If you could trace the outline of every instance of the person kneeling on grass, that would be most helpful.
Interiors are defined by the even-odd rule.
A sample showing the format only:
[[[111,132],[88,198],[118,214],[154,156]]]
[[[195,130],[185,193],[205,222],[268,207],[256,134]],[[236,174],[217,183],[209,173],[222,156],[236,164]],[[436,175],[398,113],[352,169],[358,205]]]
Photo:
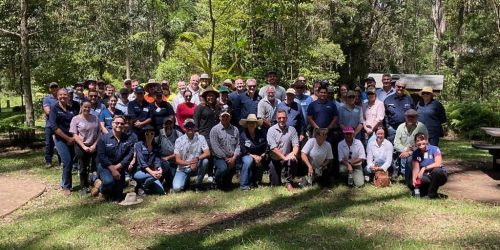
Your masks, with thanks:
[[[204,190],[203,183],[203,179],[207,171],[209,162],[208,158],[210,157],[210,150],[204,136],[197,133],[194,120],[189,118],[184,121],[183,125],[186,130],[186,134],[183,135],[175,141],[174,151],[177,168],[173,181],[172,188],[174,192],[181,192],[189,181],[189,177],[193,175],[197,175],[195,190]]]
[[[436,146],[431,145],[428,143],[427,136],[423,133],[417,133],[414,137],[417,149],[413,152],[412,159],[412,185],[408,185],[413,193],[415,188],[419,188],[421,197],[428,195],[427,196],[432,199],[438,198],[438,188],[447,182],[447,174],[443,165],[442,164],[442,157],[440,149]]]
[[[148,194],[165,194],[162,182],[163,178],[163,171],[161,165],[161,160],[159,156],[159,150],[160,148],[158,144],[154,142],[155,131],[153,126],[148,125],[143,128],[144,137],[144,141],[135,142],[134,148],[136,156],[138,170],[133,176],[138,184],[137,191],[138,195],[142,195],[144,191]],[[141,187],[145,189],[141,191]]]
[[[129,135],[123,132],[123,127],[126,119],[121,115],[113,116],[112,127],[112,132],[107,134],[101,135],[97,146],[98,152],[98,163],[97,168],[100,179],[97,179],[94,184],[94,188],[100,191],[108,200],[119,201],[124,198],[123,191],[125,184],[125,170],[129,165],[133,155],[134,150],[133,149],[134,143]]]
[[[346,138],[338,144],[338,153],[340,161],[339,169],[340,173],[348,173],[348,185],[353,185],[357,187],[363,186],[364,182],[364,177],[362,168],[362,164],[366,157],[365,151],[363,145],[360,140],[354,138],[354,129],[349,126],[345,126],[343,129],[344,138]]]
[[[324,128],[315,128],[314,131],[314,138],[309,139],[306,143],[302,149],[301,153],[301,157],[303,161],[308,168],[308,176],[313,177],[313,182],[317,182],[321,185],[328,185],[330,174],[326,174],[326,172],[331,171],[330,164],[333,159],[333,155],[332,150],[330,143],[326,142],[326,138],[328,133],[328,129]]]

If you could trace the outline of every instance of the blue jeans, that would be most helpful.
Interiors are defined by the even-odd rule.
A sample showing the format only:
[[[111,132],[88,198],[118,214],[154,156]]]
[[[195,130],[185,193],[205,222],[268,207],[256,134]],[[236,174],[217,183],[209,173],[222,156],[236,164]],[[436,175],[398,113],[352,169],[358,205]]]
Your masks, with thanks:
[[[186,183],[189,179],[189,177],[193,175],[195,173],[188,167],[183,167],[181,168],[177,168],[173,181],[172,186],[173,191],[175,192],[179,192],[185,189]],[[199,187],[201,187],[203,183],[203,179],[205,174],[206,174],[208,167],[209,161],[208,159],[204,159],[200,161],[199,161],[197,166],[196,175],[197,175],[196,184]]]
[[[408,185],[412,185],[412,178],[411,180],[412,172],[412,156],[407,157],[406,159],[398,158],[398,160],[394,166],[396,166],[398,167],[401,174],[402,175],[404,175],[405,179],[405,184]],[[397,171],[396,168],[395,171]]]
[[[110,170],[101,166],[101,164],[98,164],[97,169],[100,178],[102,182],[100,189],[100,191],[103,195],[107,196],[108,199],[112,200],[116,200],[118,201],[123,199],[123,190],[125,186],[125,167],[122,167],[119,171],[121,176],[119,180],[115,180],[112,175]]]
[[[142,185],[148,194],[161,194],[159,195],[165,194],[165,192],[162,184],[160,180],[155,178],[150,174],[141,170],[139,170],[134,174],[133,178],[138,182],[138,184]]]
[[[175,176],[177,168],[177,164],[175,164],[175,161],[163,161],[162,160],[161,165],[163,172],[163,178],[165,181],[165,186],[166,188],[170,188],[172,186],[173,180]]]
[[[394,127],[388,126],[387,130],[388,136],[387,134],[387,138],[393,145],[394,143],[394,141],[396,133],[396,129],[392,128]]]
[[[68,190],[72,188],[72,173],[71,173],[73,165],[74,153],[74,146],[72,145],[67,145],[65,140],[61,140],[57,139],[55,141],[55,146],[61,158],[61,159],[63,166],[61,181],[61,182],[60,186],[64,189]]]
[[[214,157],[215,173],[215,182],[220,189],[230,189],[233,175],[234,175],[236,166],[234,166],[231,168],[227,165],[226,161],[222,158],[220,158]]]
[[[50,164],[52,163],[52,159],[54,152],[55,143],[53,137],[53,132],[51,128],[49,127],[45,127],[45,156],[44,154],[45,162],[46,164]]]
[[[245,155],[241,158],[242,166],[240,176],[240,188],[245,189],[250,187],[250,181],[251,181],[255,184],[256,184],[260,183],[262,179],[264,162],[261,162],[261,166],[257,167],[253,159],[250,155]]]

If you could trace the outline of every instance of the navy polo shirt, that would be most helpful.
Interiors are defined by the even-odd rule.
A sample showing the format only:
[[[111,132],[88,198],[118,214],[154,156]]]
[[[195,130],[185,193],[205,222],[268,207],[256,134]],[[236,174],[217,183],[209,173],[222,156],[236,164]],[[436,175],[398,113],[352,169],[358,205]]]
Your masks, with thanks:
[[[49,96],[44,97],[42,104],[43,107],[50,107],[52,110],[52,107],[58,103],[57,99],[52,95],[47,95]],[[48,122],[49,114],[46,114],[45,116],[46,120],[45,118],[46,123],[45,126],[47,129],[49,126]]]
[[[338,112],[336,104],[333,101],[329,100],[323,103],[320,102],[320,100],[316,100],[309,105],[307,112],[308,116],[312,116],[312,118],[315,122],[320,128],[327,128],[328,126],[334,118],[338,116]]]
[[[163,101],[162,101],[158,108],[155,104],[151,104],[152,112],[152,125],[155,129],[158,132],[163,126],[163,119],[168,116],[171,115],[175,115],[175,113],[171,104],[167,102]]]
[[[137,99],[130,102],[129,101],[128,108],[128,112],[133,122],[137,121],[137,120],[141,122],[145,121],[147,119],[152,117],[153,107],[145,100],[141,101],[140,103]]]
[[[257,94],[257,90],[253,98],[252,98],[247,94],[249,93],[243,93],[239,95],[240,103],[239,108],[240,106],[240,117],[246,119],[249,114],[257,114],[257,109],[258,103],[262,98]]]
[[[122,168],[127,168],[132,158],[134,151],[134,142],[132,137],[125,133],[122,133],[120,140],[117,140],[114,136],[112,132],[101,135],[98,144],[97,148],[98,156],[98,160],[102,167],[107,169],[110,165],[114,165],[120,163],[124,167]]]
[[[288,106],[286,103],[282,102],[277,105],[277,110],[285,110],[287,113],[287,125],[289,126],[293,126],[299,134],[305,134],[306,128],[306,124],[304,120],[303,121],[302,109],[300,106],[297,102],[293,102],[291,106]],[[274,120],[272,125],[276,124],[276,120]]]
[[[69,132],[70,126],[71,121],[74,116],[77,115],[73,108],[66,105],[66,111],[57,103],[56,105],[52,106],[50,111],[49,116],[47,123],[47,127],[50,127],[54,133],[55,133],[56,129],[58,128],[69,137],[72,137],[72,133]],[[63,138],[56,134],[55,135],[56,139],[63,140],[65,140]]]
[[[232,105],[231,116],[231,124],[236,125],[234,126],[238,125],[239,120],[243,117],[241,117],[240,97],[241,94],[245,94],[247,92],[242,93],[238,93],[238,91],[234,91],[229,94],[229,101],[230,101]]]
[[[99,122],[104,122],[105,126],[108,130],[109,131],[111,131],[112,127],[112,121],[114,116],[117,115],[124,115],[124,114],[121,110],[117,109],[115,109],[115,113],[113,114],[107,109],[105,109],[99,114],[98,119],[99,117]]]
[[[255,133],[255,137],[253,139],[249,136],[248,131],[247,129],[244,129],[240,134],[241,155],[250,154],[258,155],[262,155],[267,149],[268,145],[267,141],[266,134],[263,130],[259,129],[256,129]]]
[[[431,138],[444,136],[444,132],[442,127],[442,123],[446,122],[446,115],[445,110],[442,104],[435,100],[431,100],[426,106],[423,102],[419,102],[416,108],[418,113],[418,120],[424,124],[428,130],[429,136]]]
[[[405,122],[405,112],[410,109],[414,108],[413,100],[410,96],[406,95],[400,96],[402,97],[396,95],[398,94],[394,94],[389,96],[384,100],[385,112],[385,120],[388,125],[395,129],[401,124]]]

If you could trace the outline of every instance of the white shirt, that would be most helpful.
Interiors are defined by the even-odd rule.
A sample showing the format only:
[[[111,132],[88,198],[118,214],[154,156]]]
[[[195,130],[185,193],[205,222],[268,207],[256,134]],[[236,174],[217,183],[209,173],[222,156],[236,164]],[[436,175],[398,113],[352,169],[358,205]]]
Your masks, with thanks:
[[[376,139],[368,142],[367,149],[367,165],[366,167],[369,172],[371,172],[370,169],[372,167],[376,164],[381,166],[385,172],[391,166],[392,160],[393,150],[393,146],[391,142],[386,139],[379,145]]]
[[[176,139],[174,149],[174,154],[179,154],[182,160],[189,161],[197,157],[203,153],[203,151],[209,149],[207,142],[204,136],[196,133],[191,141],[188,136],[184,135]],[[183,168],[187,166],[180,166],[179,164],[179,168]]]
[[[177,110],[177,106],[180,104],[185,102],[184,96],[179,93],[177,93],[175,97],[174,97],[172,101],[173,103],[173,108],[175,112]]]
[[[195,91],[189,86],[188,85],[189,92],[190,90],[192,94],[191,101],[191,102],[196,104],[197,105],[201,104],[200,103],[200,89],[199,87],[197,91]]]
[[[350,148],[344,139],[338,145],[338,149],[339,161],[359,158],[362,159],[366,159],[366,156],[365,151],[363,145],[360,140],[356,139],[353,139],[353,142]],[[361,165],[361,163],[358,164]]]
[[[321,146],[316,142],[316,138],[310,138],[306,143],[302,149],[301,152],[306,154],[307,155],[309,160],[314,168],[320,168],[323,163],[326,159],[330,160],[333,159],[333,155],[332,151],[331,146],[328,142],[325,141]]]

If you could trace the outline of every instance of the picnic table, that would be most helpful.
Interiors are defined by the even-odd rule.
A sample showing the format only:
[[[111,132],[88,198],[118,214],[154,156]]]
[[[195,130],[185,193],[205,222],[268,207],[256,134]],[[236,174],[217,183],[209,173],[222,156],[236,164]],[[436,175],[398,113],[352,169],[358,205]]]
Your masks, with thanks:
[[[483,150],[488,150],[488,151],[493,157],[493,169],[498,170],[500,171],[500,144],[472,144],[472,147]],[[500,138],[500,128],[490,127],[481,127],[482,130],[487,134],[495,138],[493,139]]]

